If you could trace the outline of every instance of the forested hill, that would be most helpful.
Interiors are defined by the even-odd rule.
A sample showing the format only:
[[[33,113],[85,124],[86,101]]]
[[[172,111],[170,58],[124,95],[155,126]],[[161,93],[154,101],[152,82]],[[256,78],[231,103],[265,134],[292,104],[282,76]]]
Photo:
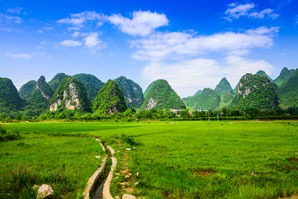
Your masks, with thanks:
[[[154,108],[165,109],[181,109],[185,108],[185,106],[182,100],[172,88],[166,80],[164,80],[160,79],[153,82],[148,87],[145,92],[145,97],[144,102],[142,106],[143,109],[149,110]]]
[[[105,83],[92,74],[85,74],[83,73],[72,76],[63,73],[59,73],[52,78],[48,83],[43,75],[37,80],[31,80],[24,84],[18,92],[10,78],[0,78],[0,117],[11,118],[23,118],[54,117],[62,118],[75,116],[80,117],[82,113],[97,114],[96,118],[102,118],[102,114],[112,114],[125,112],[127,110],[134,112],[142,110],[179,110],[187,108],[190,111],[222,110],[223,109],[240,110],[255,109],[262,110],[295,109],[298,105],[298,69],[289,69],[285,67],[281,71],[279,76],[275,79],[270,78],[264,71],[259,71],[255,74],[245,74],[239,81],[235,89],[232,88],[227,78],[223,77],[218,83],[215,88],[205,88],[199,91],[193,96],[187,97],[182,100],[179,96],[167,81],[162,79],[152,82],[144,92],[139,84],[123,76],[116,78]]]

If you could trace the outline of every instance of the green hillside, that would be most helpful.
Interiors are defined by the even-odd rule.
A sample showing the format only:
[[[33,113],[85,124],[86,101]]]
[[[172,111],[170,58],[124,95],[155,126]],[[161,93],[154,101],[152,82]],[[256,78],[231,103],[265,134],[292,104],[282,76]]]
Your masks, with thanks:
[[[49,103],[50,100],[53,95],[53,92],[46,81],[44,76],[41,76],[37,82],[33,92],[29,99],[28,98],[27,104],[25,108],[25,112],[26,116],[31,117],[38,116],[42,113],[48,109]]]
[[[273,83],[267,78],[262,76],[249,74],[245,74],[240,80],[239,87],[237,91],[237,93],[232,103],[232,107],[242,110],[244,110],[248,108],[263,109],[273,109],[277,107],[279,103],[279,99],[276,92],[274,83]]]
[[[289,70],[288,68],[284,67],[280,73],[280,74],[274,81],[275,84],[279,87],[280,87],[286,83],[289,79],[293,73],[294,71],[293,69]]]
[[[292,72],[292,74],[289,78],[287,82],[283,84],[282,85],[278,91],[280,97],[281,103],[281,107],[287,107],[298,106],[298,69],[296,69],[296,70]]]
[[[1,78],[0,76],[0,113],[8,113],[12,111],[15,111],[21,108],[23,104],[23,100],[21,99],[17,90],[15,86],[11,80],[7,78]]]
[[[92,103],[97,95],[99,91],[103,85],[103,82],[99,80],[96,76],[89,74],[85,74],[81,73],[81,74],[74,75],[73,78],[79,80],[84,86],[86,90],[88,97],[89,101]]]
[[[49,85],[51,89],[55,92],[62,80],[69,76],[63,73],[59,73],[55,75],[52,80],[48,82]]]
[[[118,85],[120,88],[124,96],[125,101],[128,108],[133,107],[140,108],[144,100],[144,97],[142,89],[138,84],[131,80],[123,76],[116,78],[115,80]]]
[[[261,70],[259,70],[256,74],[256,75],[260,75],[258,76],[264,77],[270,80],[271,81],[272,81],[271,77],[268,75],[267,75],[265,71]]]
[[[87,93],[83,84],[79,81],[72,77],[67,77],[60,83],[53,96],[50,101],[50,111],[55,111],[72,110],[76,110],[88,112],[89,111],[91,106],[89,101],[87,97]]]
[[[219,107],[220,103],[220,95],[216,92],[213,90],[209,88],[205,88],[202,92],[191,97],[185,98],[184,99],[186,106],[192,110],[214,110]]]
[[[124,112],[127,108],[125,102],[123,94],[118,85],[115,81],[111,80],[109,80],[101,89],[95,99],[93,105],[93,111],[97,113],[98,114],[112,114],[120,112]]]
[[[185,108],[185,106],[182,100],[172,88],[166,80],[164,80],[160,79],[153,82],[149,85],[145,92],[145,97],[144,102],[142,106],[143,109],[149,110],[153,108],[166,109],[180,109]]]
[[[19,94],[22,99],[27,100],[31,97],[35,89],[37,82],[33,80],[32,80],[28,82],[23,85],[19,90]]]
[[[232,101],[232,100],[234,96],[234,92],[230,84],[226,78],[224,77],[217,85],[215,89],[215,91],[220,97],[220,107],[225,107],[229,106]]]

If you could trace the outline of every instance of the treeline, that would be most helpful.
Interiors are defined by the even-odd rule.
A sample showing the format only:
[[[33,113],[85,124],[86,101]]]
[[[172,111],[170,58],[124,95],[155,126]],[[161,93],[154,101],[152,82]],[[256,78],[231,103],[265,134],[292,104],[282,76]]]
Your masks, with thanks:
[[[244,110],[229,109],[225,107],[219,110],[191,111],[188,109],[175,110],[167,109],[160,109],[154,108],[149,110],[130,108],[123,112],[119,112],[114,114],[92,113],[91,112],[83,113],[79,111],[73,110],[67,110],[52,112],[48,111],[44,113],[37,117],[27,117],[27,113],[17,112],[8,114],[2,113],[0,115],[0,119],[2,122],[25,121],[34,121],[57,120],[74,121],[72,120],[83,121],[116,121],[133,122],[151,120],[172,121],[203,120],[248,120],[259,119],[263,120],[280,119],[298,119],[298,107],[292,107],[285,109],[278,108],[270,110],[261,110],[254,108],[248,108]]]

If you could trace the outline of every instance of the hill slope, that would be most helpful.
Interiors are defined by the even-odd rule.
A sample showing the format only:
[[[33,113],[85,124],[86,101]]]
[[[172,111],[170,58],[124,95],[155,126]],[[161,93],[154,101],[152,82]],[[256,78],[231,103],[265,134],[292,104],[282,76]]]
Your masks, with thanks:
[[[85,88],[81,82],[71,77],[67,77],[60,83],[53,96],[51,100],[50,101],[50,106],[49,110],[52,111],[75,110],[84,111],[90,111],[90,103],[87,97],[87,93],[85,89]]]
[[[74,75],[73,78],[79,80],[84,86],[86,90],[88,97],[89,101],[92,103],[97,95],[99,91],[103,85],[103,82],[99,80],[96,76],[89,74],[85,74],[81,73],[81,74]]]
[[[148,87],[145,92],[145,98],[143,103],[142,108],[149,110],[153,108],[166,109],[181,109],[186,107],[181,99],[168,83],[166,80],[161,80],[161,79],[151,83]]]
[[[109,80],[101,89],[95,99],[93,105],[93,111],[100,114],[104,113],[107,114],[112,114],[125,111],[127,107],[126,106],[123,94],[118,85],[115,81],[111,80]]]
[[[273,83],[267,78],[262,76],[249,74],[245,74],[240,80],[239,87],[237,91],[237,93],[232,103],[232,107],[242,110],[249,108],[264,109],[272,109],[278,106],[279,102],[279,99],[276,92],[274,83]]]
[[[186,98],[184,98],[184,101],[188,108],[189,108],[192,110],[213,110],[219,107],[220,103],[220,95],[216,92],[213,90],[209,88],[205,88],[202,92],[193,96]]]
[[[232,88],[230,84],[226,78],[224,77],[217,85],[215,89],[215,91],[220,97],[220,107],[229,106],[232,101],[233,97],[234,97],[234,93]]]
[[[138,84],[131,80],[126,78],[122,76],[115,79],[116,82],[120,88],[124,96],[125,101],[128,108],[133,107],[140,108],[144,100],[143,92],[141,87]]]
[[[293,73],[294,71],[293,69],[289,70],[288,68],[284,67],[281,72],[279,76],[274,80],[274,83],[279,87],[280,87],[287,82]]]
[[[69,77],[69,76],[63,73],[59,73],[55,75],[52,80],[48,82],[49,85],[51,89],[55,92],[62,80],[68,77]]]
[[[33,80],[32,80],[28,82],[23,85],[19,90],[19,94],[22,99],[27,100],[31,97],[35,89],[37,82]]]
[[[11,80],[7,78],[0,78],[0,113],[8,113],[12,111],[15,111],[21,108],[23,104],[23,100],[21,99],[17,90],[15,86]]]
[[[44,76],[41,76],[38,81],[37,81],[31,96],[30,97],[27,101],[27,104],[25,108],[26,114],[26,116],[32,117],[40,115],[43,112],[47,110],[49,102],[53,94],[53,92],[46,81]]]
[[[292,72],[292,74],[289,78],[287,82],[282,85],[278,91],[280,97],[281,103],[281,107],[285,107],[298,106],[298,69],[296,69],[296,70]]]

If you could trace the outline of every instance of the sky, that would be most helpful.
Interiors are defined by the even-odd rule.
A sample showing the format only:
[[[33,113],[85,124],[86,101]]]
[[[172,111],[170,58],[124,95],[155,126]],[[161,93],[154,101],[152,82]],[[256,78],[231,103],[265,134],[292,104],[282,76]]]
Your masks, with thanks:
[[[214,88],[221,78],[226,77],[233,87],[245,73],[255,73],[259,70],[263,70],[274,79],[278,76],[283,67],[298,68],[298,0],[256,0],[252,1],[240,0],[134,0],[45,0],[41,1],[31,0],[0,0],[0,77],[9,77],[18,89],[29,80],[36,80],[43,74],[48,82],[58,73],[62,72],[71,75],[82,73],[93,74],[103,82],[120,76],[124,76],[135,81],[145,90],[150,83],[158,79],[166,79],[178,94],[182,97],[190,96],[206,87]]]

